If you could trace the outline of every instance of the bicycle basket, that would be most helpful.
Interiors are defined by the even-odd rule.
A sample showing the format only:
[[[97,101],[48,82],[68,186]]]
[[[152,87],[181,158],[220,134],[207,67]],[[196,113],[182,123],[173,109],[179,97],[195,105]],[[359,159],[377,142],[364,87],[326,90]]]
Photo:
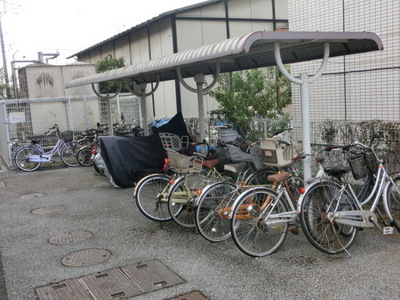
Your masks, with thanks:
[[[185,176],[185,185],[190,189],[194,190],[199,189],[207,185],[208,180],[207,176],[195,174],[190,174]]]
[[[167,153],[169,161],[170,167],[173,171],[181,173],[198,172],[200,172],[202,168],[202,161],[179,153],[173,150],[167,150]]]
[[[385,155],[385,158],[386,168],[389,175],[400,173],[400,144],[393,144],[389,149]]]
[[[372,172],[376,174],[378,170],[379,164],[378,160],[377,159],[374,154],[375,153],[369,152],[367,152],[365,158],[365,163],[366,167],[368,167]]]
[[[63,137],[65,142],[71,142],[73,139],[73,131],[63,131],[62,133],[62,137]]]
[[[348,158],[348,162],[352,172],[353,176],[354,179],[357,180],[361,179],[365,177],[367,173],[367,168],[365,162],[366,159],[364,154],[358,154]]]
[[[263,161],[264,165],[276,167],[284,167],[290,165],[292,162],[292,158],[298,155],[298,151],[296,147],[292,144],[288,145],[285,143],[276,140],[272,138],[268,138],[261,141],[261,148],[263,155]]]

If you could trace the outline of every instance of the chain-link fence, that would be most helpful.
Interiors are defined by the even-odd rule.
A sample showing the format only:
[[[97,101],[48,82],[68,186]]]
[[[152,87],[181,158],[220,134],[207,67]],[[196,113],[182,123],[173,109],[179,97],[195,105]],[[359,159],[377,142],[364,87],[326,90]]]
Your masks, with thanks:
[[[112,133],[112,123],[121,122],[121,115],[123,115],[126,124],[143,125],[141,116],[140,99],[130,94],[121,94],[114,98],[110,99],[110,107],[106,98],[100,98],[96,96],[56,98],[21,99],[0,100],[0,155],[8,166],[11,166],[11,154],[13,145],[29,143],[33,139],[38,139],[43,138],[46,131],[55,124],[59,125],[61,131],[72,130],[76,135],[85,130],[91,128],[96,128],[97,123],[105,123],[110,125],[109,133]],[[47,138],[42,141],[44,146],[51,146],[54,140]]]

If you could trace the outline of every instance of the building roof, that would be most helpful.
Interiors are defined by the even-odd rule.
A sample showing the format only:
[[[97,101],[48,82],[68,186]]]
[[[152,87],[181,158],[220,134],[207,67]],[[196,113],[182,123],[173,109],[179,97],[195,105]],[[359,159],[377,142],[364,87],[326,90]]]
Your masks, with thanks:
[[[113,80],[132,80],[137,83],[146,82],[146,83],[178,79],[177,69],[179,66],[183,78],[192,77],[200,72],[206,75],[215,74],[219,63],[221,73],[276,65],[274,49],[276,43],[280,44],[280,52],[283,63],[287,64],[323,58],[325,42],[330,44],[330,57],[353,54],[383,49],[382,42],[376,34],[365,32],[297,32],[283,31],[279,32],[260,31],[241,36],[162,57],[144,62],[73,80],[67,83],[66,88],[71,87],[103,82]]]
[[[185,12],[190,10],[199,8],[211,5],[217,3],[221,2],[223,0],[210,0],[196,4],[173,10],[163,13],[155,17],[133,27],[109,38],[94,45],[88,48],[78,52],[66,58],[68,59],[77,56],[81,55],[110,42],[111,41],[123,36],[124,36],[148,26],[164,18],[169,17],[176,14]]]

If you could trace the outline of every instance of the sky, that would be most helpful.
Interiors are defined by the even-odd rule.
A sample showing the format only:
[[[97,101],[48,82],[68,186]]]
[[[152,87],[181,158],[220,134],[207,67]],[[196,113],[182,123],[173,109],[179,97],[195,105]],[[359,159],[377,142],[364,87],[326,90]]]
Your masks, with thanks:
[[[206,0],[115,0],[110,1],[88,0],[0,0],[1,21],[7,64],[10,71],[11,61],[20,60],[38,60],[38,52],[49,54],[60,52],[59,58],[49,60],[49,63],[58,65],[71,63],[75,60],[66,58],[76,53],[165,12],[175,9],[203,2]],[[19,66],[24,66],[23,62]]]

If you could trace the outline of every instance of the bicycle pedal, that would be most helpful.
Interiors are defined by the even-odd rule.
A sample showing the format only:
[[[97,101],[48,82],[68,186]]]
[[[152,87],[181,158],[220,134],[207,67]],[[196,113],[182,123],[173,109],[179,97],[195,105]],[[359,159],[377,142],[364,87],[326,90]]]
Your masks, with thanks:
[[[386,227],[384,227],[383,230],[383,234],[386,235],[392,235],[394,231],[393,228],[394,227],[388,226]]]
[[[290,228],[289,230],[292,234],[297,235],[299,234],[299,230],[298,227],[292,227],[294,228]]]

